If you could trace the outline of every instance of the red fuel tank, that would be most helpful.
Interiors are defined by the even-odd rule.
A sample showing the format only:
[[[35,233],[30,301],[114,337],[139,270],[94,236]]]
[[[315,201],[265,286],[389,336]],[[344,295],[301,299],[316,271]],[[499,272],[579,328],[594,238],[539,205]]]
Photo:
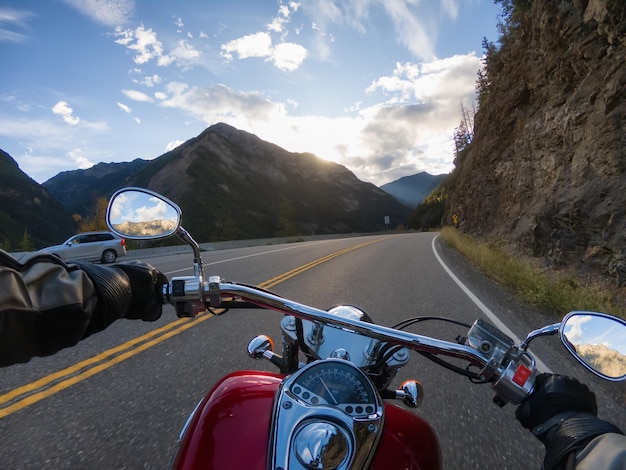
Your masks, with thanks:
[[[172,467],[178,470],[229,469],[265,470],[266,466],[271,417],[274,399],[283,376],[273,373],[254,371],[238,371],[223,377],[199,404],[186,429]],[[441,463],[438,439],[430,425],[420,417],[398,406],[385,404],[386,415],[383,432],[370,468],[374,470],[392,469],[423,470],[440,469]]]

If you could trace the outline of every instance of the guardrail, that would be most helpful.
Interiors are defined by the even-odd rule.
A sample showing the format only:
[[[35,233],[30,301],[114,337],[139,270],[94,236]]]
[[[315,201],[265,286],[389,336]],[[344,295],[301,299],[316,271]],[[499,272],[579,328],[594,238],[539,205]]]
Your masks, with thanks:
[[[237,240],[216,242],[199,243],[201,251],[213,251],[238,248],[284,244],[311,241],[357,237],[375,234],[369,233],[350,233],[348,234],[334,234],[286,237],[279,237],[256,239]],[[173,246],[133,249],[127,251],[126,259],[163,256],[188,253],[192,253],[191,247],[187,245],[175,245]]]
[[[213,251],[258,246],[277,245],[281,244],[334,239],[351,238],[383,234],[400,233],[407,233],[407,231],[399,232],[352,233],[340,234],[333,234],[266,238],[200,243],[201,251]],[[120,262],[126,259],[138,259],[146,257],[153,257],[192,253],[191,247],[185,244],[168,246],[143,248],[135,249],[127,249],[127,253],[125,257],[119,259]],[[19,258],[24,255],[32,252],[11,252],[10,254]]]

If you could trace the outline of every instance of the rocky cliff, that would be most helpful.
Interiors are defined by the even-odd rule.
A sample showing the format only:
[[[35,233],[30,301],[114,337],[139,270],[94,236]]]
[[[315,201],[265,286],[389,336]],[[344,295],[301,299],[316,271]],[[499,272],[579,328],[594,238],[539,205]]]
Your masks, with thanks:
[[[504,33],[500,45],[488,53],[486,89],[481,93],[479,112],[475,115],[474,140],[457,158],[454,181],[446,211],[446,219],[450,225],[456,213],[459,228],[470,233],[505,242],[518,252],[543,258],[552,266],[571,266],[616,275],[626,266],[626,130],[626,3],[622,0],[545,0],[526,3],[527,9],[516,14],[517,23]]]

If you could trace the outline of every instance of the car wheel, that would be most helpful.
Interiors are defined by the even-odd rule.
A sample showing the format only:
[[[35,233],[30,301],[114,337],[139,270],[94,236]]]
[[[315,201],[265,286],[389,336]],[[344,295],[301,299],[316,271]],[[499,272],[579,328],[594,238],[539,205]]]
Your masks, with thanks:
[[[117,253],[113,250],[105,250],[102,255],[101,259],[103,263],[112,263],[116,260],[117,256]]]

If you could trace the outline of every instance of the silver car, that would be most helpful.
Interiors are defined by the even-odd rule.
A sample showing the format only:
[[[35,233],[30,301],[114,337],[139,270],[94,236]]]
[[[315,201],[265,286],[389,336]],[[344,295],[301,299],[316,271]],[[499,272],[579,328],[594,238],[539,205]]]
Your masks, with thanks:
[[[40,251],[52,254],[64,261],[80,260],[83,261],[100,261],[103,263],[113,263],[117,258],[126,255],[125,240],[110,232],[87,232],[78,234],[71,237],[62,244],[41,249]]]

